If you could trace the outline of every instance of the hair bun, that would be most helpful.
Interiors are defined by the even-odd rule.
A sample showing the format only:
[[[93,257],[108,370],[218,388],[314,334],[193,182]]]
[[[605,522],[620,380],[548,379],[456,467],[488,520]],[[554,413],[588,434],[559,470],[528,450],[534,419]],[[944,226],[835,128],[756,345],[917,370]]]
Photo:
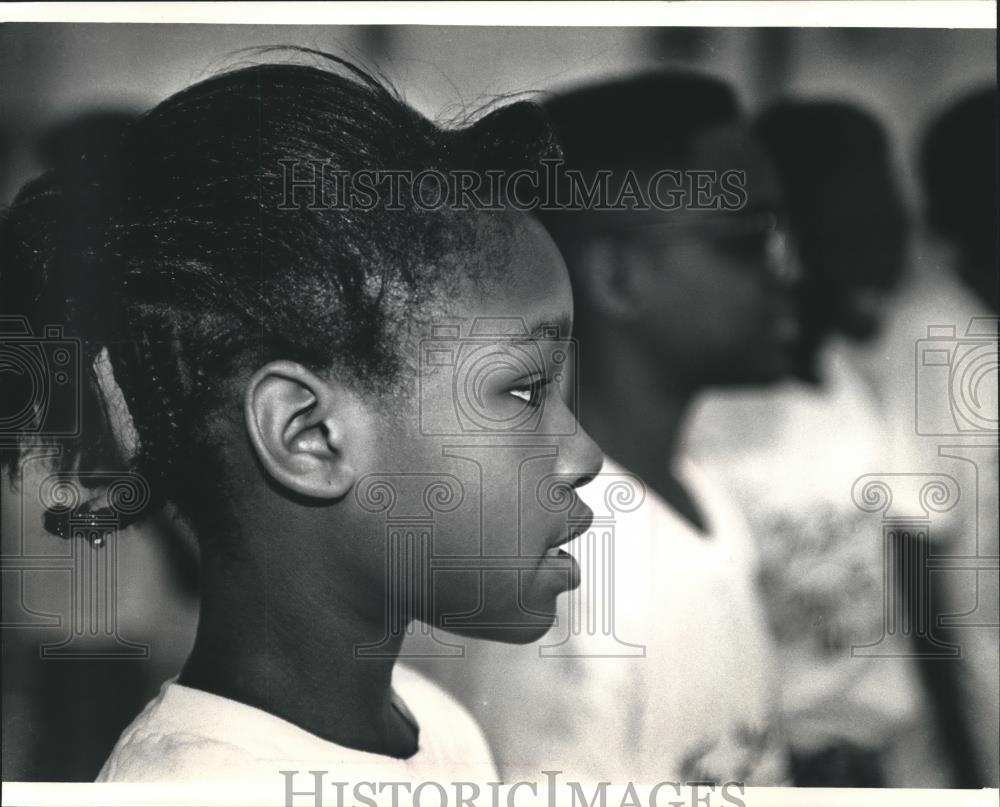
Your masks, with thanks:
[[[46,166],[57,170],[67,177],[97,179],[114,159],[126,134],[137,115],[131,111],[119,110],[104,110],[84,114],[59,124],[46,132],[39,143],[38,152]]]
[[[77,458],[84,458],[84,464],[101,463],[118,453],[113,448],[103,400],[93,372],[94,361],[110,338],[120,309],[113,274],[102,250],[113,200],[113,163],[127,123],[123,112],[81,116],[50,130],[39,142],[38,152],[48,171],[26,185],[0,219],[0,315],[30,337],[27,351],[41,361],[39,372],[28,384],[17,372],[0,394],[0,413],[4,418],[4,429],[23,446],[14,452],[9,471],[15,473],[17,461],[32,445],[54,443],[63,448],[57,466],[72,469]],[[48,362],[50,355],[69,355],[69,374]]]
[[[470,167],[479,170],[495,170],[512,171],[536,167],[541,159],[561,157],[561,153],[554,131],[544,110],[538,104],[528,101],[520,101],[490,111],[462,132],[463,139],[468,143],[466,157]]]

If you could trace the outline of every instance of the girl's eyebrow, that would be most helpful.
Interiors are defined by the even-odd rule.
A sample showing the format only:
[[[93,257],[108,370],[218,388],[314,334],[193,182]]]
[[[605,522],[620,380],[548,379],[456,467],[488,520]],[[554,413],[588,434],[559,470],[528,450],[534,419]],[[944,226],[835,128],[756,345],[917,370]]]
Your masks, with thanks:
[[[539,321],[537,325],[528,324],[530,336],[535,339],[564,338],[568,338],[571,330],[571,322],[569,317],[565,314],[561,314],[551,318],[546,318]]]
[[[546,317],[524,324],[524,330],[521,335],[501,337],[503,342],[510,345],[517,345],[532,344],[540,340],[569,340],[572,324],[570,317],[565,314],[559,314],[551,317]]]

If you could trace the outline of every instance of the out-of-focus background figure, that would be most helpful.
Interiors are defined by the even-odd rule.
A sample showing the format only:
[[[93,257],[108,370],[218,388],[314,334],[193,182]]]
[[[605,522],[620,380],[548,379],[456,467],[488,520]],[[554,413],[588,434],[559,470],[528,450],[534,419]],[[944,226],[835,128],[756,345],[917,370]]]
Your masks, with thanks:
[[[914,348],[930,325],[956,323],[963,330],[977,312],[945,265],[932,270],[907,268],[912,243],[887,138],[874,115],[842,102],[784,101],[762,112],[755,127],[778,167],[802,270],[798,299],[804,328],[795,375],[809,383],[789,382],[762,396],[718,396],[701,407],[691,434],[691,451],[726,476],[729,487],[745,505],[762,551],[762,585],[779,650],[785,723],[792,744],[794,777],[799,784],[876,786],[925,776],[929,784],[975,786],[997,780],[991,759],[996,725],[987,693],[998,688],[996,656],[984,646],[996,621],[996,575],[928,574],[934,555],[996,557],[988,542],[977,542],[977,513],[995,528],[996,515],[978,482],[996,460],[977,450],[977,474],[964,474],[938,442],[922,436],[914,409],[940,403],[920,398],[918,379],[909,374]],[[955,483],[932,518],[925,502],[905,501],[915,485],[942,484]],[[890,514],[926,524],[924,531],[887,533],[884,545],[874,539]],[[939,619],[975,612],[962,629],[947,634],[953,646],[947,649]],[[877,515],[867,511],[874,483],[891,496]],[[990,670],[990,680],[967,681],[972,669]],[[980,377],[975,395],[989,395],[989,381]],[[907,564],[923,570],[904,580]],[[921,619],[938,626],[922,634]],[[995,341],[991,380],[996,389]],[[920,289],[933,283],[936,296]]]
[[[997,260],[998,220],[998,153],[997,94],[995,86],[977,89],[940,113],[930,125],[921,144],[920,169],[925,195],[926,216],[931,236],[943,242],[942,275],[959,277],[985,307],[972,312],[982,327],[972,345],[981,351],[976,370],[987,370],[973,388],[978,395],[972,411],[995,424],[998,413],[996,340],[1000,271]],[[954,701],[949,704],[970,733],[969,780],[1000,783],[1000,636],[996,626],[1000,605],[1000,575],[979,572],[972,587],[967,576],[945,576],[942,597],[952,610],[973,615],[965,622],[980,623],[974,630],[968,625],[952,630],[949,638],[963,647],[964,657],[954,676],[942,682]],[[1000,540],[997,515],[1000,510],[996,426],[972,452],[978,476],[976,507],[965,507],[958,530],[964,552],[994,558],[1000,557]]]
[[[852,658],[851,645],[876,637],[883,622],[881,548],[868,527],[870,521],[849,496],[854,481],[872,469],[887,468],[876,400],[852,363],[851,351],[870,341],[879,329],[884,298],[900,280],[906,248],[904,214],[884,133],[872,115],[844,102],[782,102],[762,112],[755,128],[777,168],[802,273],[797,299],[803,331],[797,347],[794,374],[808,383],[789,382],[763,394],[742,393],[712,398],[699,411],[691,433],[690,448],[721,474],[744,505],[762,552],[761,584],[779,651],[785,723],[792,747],[796,779],[801,784],[885,785],[885,767],[902,731],[925,723],[918,695],[919,683],[909,659]]]
[[[926,132],[920,153],[920,171],[925,194],[926,216],[931,232],[951,246],[951,269],[995,312],[1000,309],[1000,276],[997,266],[997,93],[995,87],[984,87],[967,95],[938,115]]]
[[[102,649],[92,640],[109,626],[97,616],[102,604],[83,601],[106,596],[100,589],[88,590],[72,573],[4,570],[4,623],[19,625],[3,631],[5,739],[3,771],[20,770],[22,778],[42,780],[91,780],[100,758],[168,676],[176,675],[188,652],[197,618],[197,551],[166,514],[158,514],[139,527],[121,530],[117,544],[118,586],[111,593],[118,616],[117,633]],[[40,134],[35,160],[49,170],[91,172],[72,183],[79,187],[99,174],[101,165],[138,113],[131,109],[111,105],[62,120]],[[56,537],[43,538],[39,531],[45,511],[38,494],[50,472],[34,458],[20,468],[24,484],[15,492],[4,474],[3,549],[5,557],[30,556],[19,567],[51,568],[73,548]],[[28,300],[40,294],[45,280],[38,278],[37,288],[7,289]],[[83,433],[100,413],[84,409],[80,414]],[[111,473],[124,466],[108,455],[97,463]],[[69,629],[70,641],[61,647],[54,624]],[[81,208],[76,219],[81,223],[99,211]],[[9,383],[24,381],[6,367]],[[116,433],[125,434],[127,423],[116,423]],[[31,322],[32,329],[38,333],[46,323]],[[97,551],[82,547],[96,559]]]
[[[760,117],[759,132],[775,110],[818,103],[850,113],[860,136],[878,129],[870,177],[846,164],[829,199],[816,196],[811,220],[788,201],[803,283],[800,303],[812,313],[803,325],[797,369],[778,389],[746,395],[743,416],[705,420],[712,401],[688,421],[689,445],[678,447],[729,484],[724,492],[683,484],[704,507],[684,507],[643,465],[668,469],[661,446],[638,460],[610,455],[649,478],[652,495],[671,501],[678,544],[663,543],[665,553],[698,546],[690,511],[708,521],[733,503],[750,515],[754,552],[765,570],[753,622],[768,624],[780,684],[781,738],[792,745],[791,780],[802,784],[928,786],[998,785],[997,671],[996,336],[996,30],[524,28],[391,26],[7,25],[0,31],[0,204],[70,147],[114,134],[51,137],[98,111],[142,111],[198,78],[253,56],[239,48],[288,43],[344,53],[379,67],[417,108],[435,118],[452,118],[500,93],[555,90],[666,67],[711,73],[730,85],[749,111],[773,110]],[[67,544],[42,530],[38,473],[26,468],[22,496],[2,482],[2,746],[4,779],[92,779],[126,721],[183,662],[195,628],[197,570],[168,516],[119,533],[117,582],[118,637],[149,652],[138,658],[55,660],[41,654],[76,631]],[[896,515],[924,521],[937,602],[947,597],[950,622],[930,634],[882,636],[885,616],[922,599],[881,584],[887,527]],[[686,676],[701,663],[739,671],[745,660],[723,642],[683,638],[675,649],[676,676]],[[920,511],[899,486],[915,474],[961,493],[944,512]],[[853,495],[856,481],[874,476],[895,487],[894,510],[865,511]],[[738,687],[719,692],[720,709],[732,715],[752,698]],[[779,429],[769,403],[771,395],[798,399]],[[814,155],[817,181],[842,145],[822,136],[832,151]],[[828,257],[813,259],[803,243],[819,238],[833,245]],[[972,397],[951,383],[966,371],[981,383]],[[688,769],[702,772],[720,757],[694,753]],[[944,645],[961,646],[963,657],[933,656]],[[692,302],[684,315],[697,328],[701,305]],[[711,610],[727,595],[702,592]],[[640,395],[626,387],[607,391],[610,397]],[[897,657],[850,653],[865,646]],[[643,643],[621,624],[622,642]],[[503,705],[471,704],[482,715]],[[942,703],[959,719],[941,720]],[[981,100],[960,101],[982,86]],[[869,226],[875,207],[884,227]],[[859,498],[871,510],[879,500]]]
[[[870,342],[880,329],[887,299],[902,279],[907,249],[907,221],[886,136],[880,124],[869,114],[848,103],[831,101],[775,102],[758,116],[755,131],[774,163],[784,195],[785,210],[803,271],[796,292],[802,330],[796,345],[794,375],[808,382],[821,383],[821,362],[832,338],[843,338],[858,343]]]

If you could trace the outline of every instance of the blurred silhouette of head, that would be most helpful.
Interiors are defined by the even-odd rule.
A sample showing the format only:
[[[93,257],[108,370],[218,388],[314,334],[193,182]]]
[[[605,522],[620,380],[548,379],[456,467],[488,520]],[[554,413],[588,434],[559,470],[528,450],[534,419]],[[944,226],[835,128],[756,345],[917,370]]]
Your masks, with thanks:
[[[791,232],[795,240],[802,273],[797,295],[802,332],[796,350],[795,373],[805,380],[817,382],[816,356],[828,338],[838,333],[859,341],[869,340],[878,333],[884,298],[894,290],[903,274],[906,248],[906,216],[892,165],[888,142],[881,126],[873,116],[852,104],[833,101],[781,101],[766,109],[756,120],[754,130],[776,166]]]
[[[43,170],[66,177],[58,195],[65,198],[66,208],[73,211],[73,230],[79,233],[94,227],[108,212],[101,197],[89,191],[105,171],[131,123],[138,117],[138,113],[120,109],[94,109],[61,119],[39,133],[31,148]],[[12,260],[4,273],[4,313],[31,309],[27,301],[42,301],[51,297],[49,274],[43,267],[25,262],[25,271],[14,271]],[[108,468],[124,468],[123,447],[117,441],[93,438],[89,429],[79,440],[83,452],[93,455],[95,463]],[[7,417],[32,396],[32,378],[16,373],[4,373],[5,394],[0,410],[0,419]],[[106,419],[103,406],[95,399],[83,395],[79,405],[83,407],[81,416],[86,423],[104,423]],[[57,239],[51,235],[44,240],[51,246]],[[62,401],[54,400],[49,405],[54,408],[63,405]],[[59,322],[59,317],[48,316],[46,321]],[[87,281],[96,286],[96,279],[92,275]],[[66,404],[71,410],[77,402],[71,401]],[[110,416],[117,418],[119,413],[111,411]],[[64,417],[73,417],[68,410]]]
[[[926,213],[929,226],[955,248],[957,269],[964,282],[995,310],[1000,309],[997,262],[997,152],[998,144],[996,87],[986,87],[965,97],[936,118],[929,128],[922,145],[920,164],[927,206]]]
[[[774,261],[778,200],[777,184],[763,151],[755,146],[732,89],[716,78],[686,71],[662,70],[586,85],[556,95],[544,103],[564,153],[565,167],[591,179],[608,170],[616,181],[631,170],[644,184],[664,170],[681,172],[682,201],[676,209],[559,211],[544,218],[563,252],[573,278],[581,365],[586,388],[587,365],[605,349],[610,333],[615,335],[617,350],[636,350],[652,375],[692,390],[708,386],[767,382],[787,372],[788,336],[794,329],[784,288]],[[715,171],[709,194],[718,189],[719,176],[728,171],[742,176],[746,193],[741,204],[731,209],[699,207],[689,189],[693,171]]]
[[[0,122],[0,189],[5,188],[11,170],[12,148],[12,138],[5,122]]]
[[[117,148],[131,123],[138,117],[140,113],[129,110],[108,108],[90,110],[60,122],[48,129],[41,137],[37,149],[43,165],[46,169],[70,170],[79,171],[84,169],[88,164],[95,168],[105,163]]]

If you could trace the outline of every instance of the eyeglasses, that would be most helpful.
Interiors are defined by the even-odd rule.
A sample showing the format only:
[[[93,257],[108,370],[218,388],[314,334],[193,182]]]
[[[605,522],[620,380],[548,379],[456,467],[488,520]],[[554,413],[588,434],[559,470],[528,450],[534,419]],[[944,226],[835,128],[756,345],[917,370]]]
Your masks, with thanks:
[[[708,240],[729,256],[750,261],[762,261],[771,275],[784,282],[791,282],[798,277],[797,267],[790,254],[787,231],[777,213],[769,209],[747,213],[714,211],[688,214],[671,220],[635,223],[617,226],[610,234],[614,238],[631,243],[639,242],[655,248],[672,245],[686,235],[695,235]]]

